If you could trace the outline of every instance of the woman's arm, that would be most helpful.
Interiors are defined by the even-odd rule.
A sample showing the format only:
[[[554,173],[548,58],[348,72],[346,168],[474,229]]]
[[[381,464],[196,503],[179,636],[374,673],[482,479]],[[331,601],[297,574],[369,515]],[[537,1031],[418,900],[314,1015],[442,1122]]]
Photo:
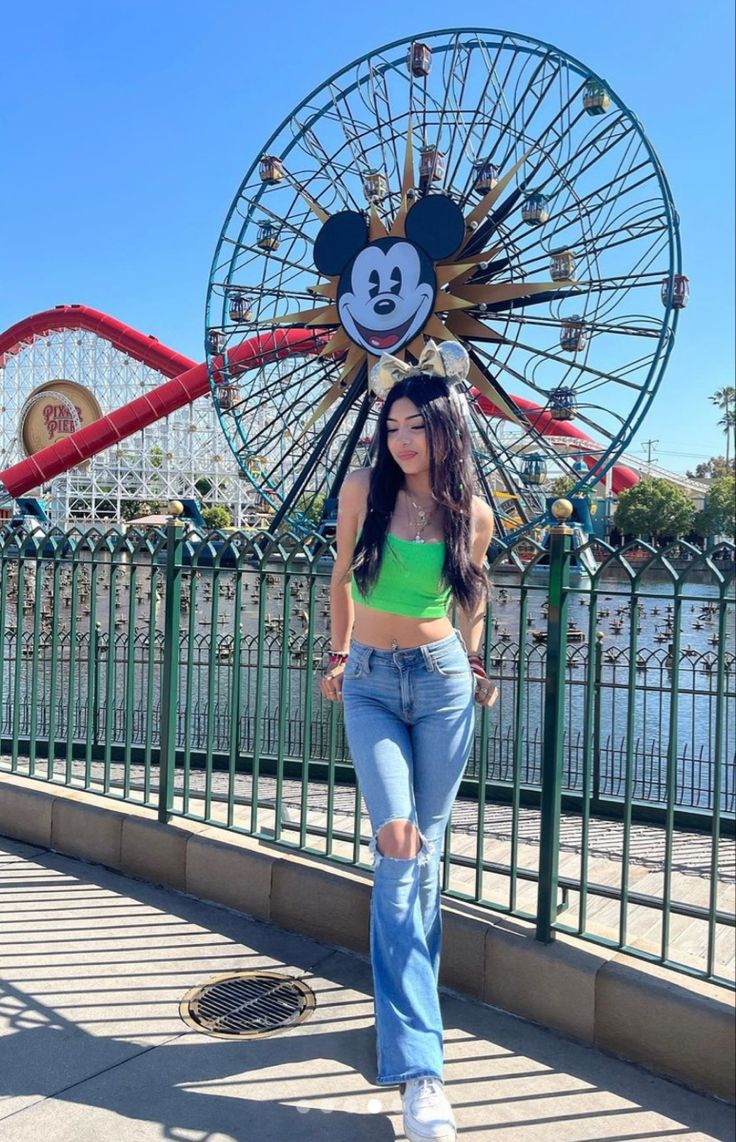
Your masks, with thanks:
[[[481,570],[484,566],[488,549],[494,532],[494,520],[492,511],[488,504],[478,497],[474,497],[473,538],[471,556],[472,563]],[[483,625],[487,610],[487,600],[483,597],[474,608],[469,611],[459,605],[457,611],[459,628],[466,646],[468,654],[479,653],[483,634]]]
[[[476,679],[474,699],[476,703],[485,708],[491,708],[498,699],[498,687],[489,680],[483,665],[483,656],[479,653],[482,637],[484,620],[487,610],[487,600],[484,596],[477,606],[468,611],[458,606],[458,624],[467,648],[471,669]],[[474,497],[474,526],[471,559],[475,566],[482,569],[486,560],[487,550],[493,535],[494,527],[493,515],[489,506],[478,497]]]
[[[351,595],[352,574],[350,568],[357,537],[358,523],[367,493],[365,473],[355,470],[346,476],[339,495],[336,531],[336,558],[331,577],[330,592],[330,621],[331,637],[330,648],[336,652],[348,652],[354,620],[354,607]]]
[[[336,558],[331,577],[330,592],[331,605],[330,610],[331,650],[339,654],[348,654],[351,634],[354,621],[354,607],[351,595],[352,572],[351,563],[357,536],[358,522],[366,498],[368,473],[357,470],[346,475],[339,495],[336,534]],[[320,689],[324,697],[332,701],[342,701],[342,678],[346,662],[336,659],[331,661],[320,680]]]

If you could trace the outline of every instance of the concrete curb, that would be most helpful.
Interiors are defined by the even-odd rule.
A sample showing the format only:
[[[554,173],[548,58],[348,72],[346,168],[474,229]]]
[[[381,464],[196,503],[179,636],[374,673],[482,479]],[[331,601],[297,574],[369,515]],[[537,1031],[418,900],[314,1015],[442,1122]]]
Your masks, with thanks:
[[[489,1004],[640,1065],[702,1093],[736,1103],[736,1046],[733,1033],[735,997],[714,985],[671,972],[562,933],[548,946],[536,941],[531,923],[496,915],[473,905],[444,901],[443,906],[443,953],[440,984],[458,993]],[[0,834],[71,856],[102,864],[129,876],[172,888],[347,950],[368,955],[371,875],[312,855],[308,856],[217,827],[178,818],[161,825],[151,810],[127,803],[118,807],[96,795],[4,774],[0,776]]]

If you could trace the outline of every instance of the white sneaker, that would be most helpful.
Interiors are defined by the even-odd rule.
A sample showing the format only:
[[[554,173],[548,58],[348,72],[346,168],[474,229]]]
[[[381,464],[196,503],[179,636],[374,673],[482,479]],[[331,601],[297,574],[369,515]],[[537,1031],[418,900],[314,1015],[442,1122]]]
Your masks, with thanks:
[[[439,1079],[431,1077],[423,1077],[409,1080],[400,1087],[401,1091],[404,1117],[404,1131],[409,1142],[456,1142],[456,1125],[451,1107],[444,1093],[444,1087]]]

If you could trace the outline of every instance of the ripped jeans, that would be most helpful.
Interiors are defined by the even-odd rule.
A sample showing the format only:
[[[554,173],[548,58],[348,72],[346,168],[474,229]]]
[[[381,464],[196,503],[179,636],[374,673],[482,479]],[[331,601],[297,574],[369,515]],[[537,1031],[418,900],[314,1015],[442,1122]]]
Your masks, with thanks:
[[[437,987],[441,947],[441,917],[439,875],[442,840],[474,739],[474,681],[459,630],[440,640],[409,649],[383,650],[353,641],[343,677],[344,724],[353,762],[371,822],[374,879],[371,897],[370,940],[377,1042],[378,1084],[393,1084],[423,1076],[443,1077],[443,1032]],[[394,820],[410,821],[418,830],[421,846],[416,856],[404,859],[383,854],[376,839],[381,827]]]

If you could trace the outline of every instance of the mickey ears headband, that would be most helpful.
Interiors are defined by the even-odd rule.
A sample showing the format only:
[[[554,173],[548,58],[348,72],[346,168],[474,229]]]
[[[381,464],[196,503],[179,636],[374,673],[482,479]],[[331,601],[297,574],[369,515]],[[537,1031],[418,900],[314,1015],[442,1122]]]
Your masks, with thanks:
[[[393,386],[403,380],[423,374],[442,378],[450,384],[458,384],[468,376],[470,363],[468,353],[460,343],[451,341],[444,342],[439,348],[433,340],[429,340],[423,350],[416,365],[411,365],[389,354],[384,354],[371,370],[369,378],[369,388],[377,397],[384,399]]]

